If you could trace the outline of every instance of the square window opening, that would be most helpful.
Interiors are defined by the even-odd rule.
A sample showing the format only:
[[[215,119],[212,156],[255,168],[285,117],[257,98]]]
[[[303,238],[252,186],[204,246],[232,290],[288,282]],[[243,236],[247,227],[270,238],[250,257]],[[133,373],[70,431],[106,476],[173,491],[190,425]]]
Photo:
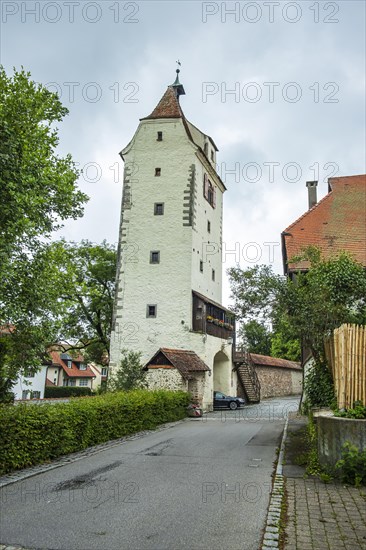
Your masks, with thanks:
[[[164,203],[155,203],[154,206],[154,215],[163,215],[164,213]]]
[[[160,262],[160,251],[151,251],[150,254],[150,263],[153,264],[159,264]]]
[[[157,314],[157,306],[156,304],[154,305],[147,305],[146,317],[147,316],[149,318],[155,318]]]
[[[157,177],[161,176],[161,168],[155,168],[155,176]]]

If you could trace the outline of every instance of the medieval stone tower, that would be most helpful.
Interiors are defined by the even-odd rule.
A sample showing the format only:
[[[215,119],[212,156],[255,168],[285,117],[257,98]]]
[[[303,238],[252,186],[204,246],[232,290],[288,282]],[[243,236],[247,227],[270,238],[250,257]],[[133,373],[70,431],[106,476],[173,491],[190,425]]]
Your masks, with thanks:
[[[141,351],[143,363],[147,364],[149,385],[155,387],[186,388],[193,392],[196,398],[207,406],[211,403],[213,389],[236,395],[236,374],[233,370],[232,357],[232,344],[235,332],[233,314],[221,305],[222,287],[222,223],[223,195],[226,189],[215,169],[217,148],[213,140],[202,132],[185,118],[179,100],[185,92],[178,75],[151,114],[141,120],[133,138],[120,154],[125,163],[118,256],[117,288],[111,342],[111,372],[119,365],[122,349]]]

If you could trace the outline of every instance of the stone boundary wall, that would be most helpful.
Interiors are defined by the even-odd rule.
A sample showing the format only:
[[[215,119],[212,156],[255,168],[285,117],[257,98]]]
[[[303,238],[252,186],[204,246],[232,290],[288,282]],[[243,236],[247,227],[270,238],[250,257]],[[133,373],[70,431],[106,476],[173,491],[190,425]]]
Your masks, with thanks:
[[[261,387],[261,399],[271,397],[276,397],[300,394],[302,391],[302,371],[288,368],[265,366],[256,366],[255,369],[257,373]]]
[[[318,430],[318,450],[319,460],[322,465],[334,466],[337,461],[341,459],[342,446],[347,441],[356,446],[361,451],[366,450],[366,419],[362,420],[331,416],[318,416],[316,419]]]

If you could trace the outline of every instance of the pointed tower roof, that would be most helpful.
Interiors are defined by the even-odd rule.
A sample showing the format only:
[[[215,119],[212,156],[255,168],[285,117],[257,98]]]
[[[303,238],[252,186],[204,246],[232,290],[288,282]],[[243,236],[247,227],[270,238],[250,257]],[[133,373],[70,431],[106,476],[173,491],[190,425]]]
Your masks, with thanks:
[[[161,99],[158,104],[150,115],[139,120],[155,119],[164,118],[183,118],[183,113],[180,107],[176,93],[173,86],[169,86]]]
[[[158,104],[150,115],[139,120],[155,119],[164,118],[184,118],[184,115],[181,109],[179,102],[179,95],[185,95],[185,91],[183,85],[179,81],[179,74],[180,70],[178,68],[176,71],[177,75],[175,81],[172,85],[169,85],[166,91]]]

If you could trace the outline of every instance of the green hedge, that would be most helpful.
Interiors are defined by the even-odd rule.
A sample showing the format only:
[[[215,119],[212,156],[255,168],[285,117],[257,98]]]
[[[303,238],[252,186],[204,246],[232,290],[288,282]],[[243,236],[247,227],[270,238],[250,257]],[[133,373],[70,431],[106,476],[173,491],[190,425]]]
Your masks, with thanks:
[[[179,420],[186,416],[186,408],[189,402],[189,395],[185,392],[136,390],[129,392],[121,392],[86,398],[76,398],[68,403],[0,405],[0,439],[1,443],[0,462],[0,474],[5,474],[14,470],[52,460],[62,455],[82,450],[90,446],[118,438],[145,429],[152,429],[162,423]]]
[[[86,387],[68,386],[46,386],[45,391],[44,397],[47,398],[75,397],[82,396],[91,395],[91,388]]]

